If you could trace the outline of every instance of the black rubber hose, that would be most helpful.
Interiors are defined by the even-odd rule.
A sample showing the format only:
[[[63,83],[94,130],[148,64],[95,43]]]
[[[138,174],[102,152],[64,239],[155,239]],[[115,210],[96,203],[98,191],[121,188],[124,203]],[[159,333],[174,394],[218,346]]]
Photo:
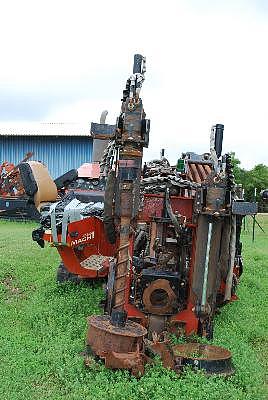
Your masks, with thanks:
[[[113,202],[115,190],[115,186],[116,180],[115,171],[110,171],[108,175],[106,184],[104,200],[104,216],[103,220],[104,224],[104,228],[105,234],[108,240],[111,244],[115,244],[116,240],[116,232],[114,220],[113,209]]]

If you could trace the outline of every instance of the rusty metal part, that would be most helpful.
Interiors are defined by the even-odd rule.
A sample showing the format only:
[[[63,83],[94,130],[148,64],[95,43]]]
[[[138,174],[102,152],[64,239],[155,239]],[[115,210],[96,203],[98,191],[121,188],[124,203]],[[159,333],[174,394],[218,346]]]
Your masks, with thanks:
[[[231,356],[232,358],[231,352],[223,347],[210,345],[197,343],[185,343],[187,344],[176,345],[172,347],[175,362],[176,364],[176,360],[180,362],[182,367],[185,366],[191,366],[196,368],[205,370],[206,374],[211,375],[215,374],[225,376],[229,376],[234,373],[234,369],[232,363]]]
[[[106,368],[115,369],[127,369],[131,371],[132,375],[139,377],[139,376],[144,374],[144,354],[137,350],[136,352],[120,353],[115,352],[113,351],[107,354],[105,358],[105,364]]]
[[[168,314],[173,312],[176,306],[177,302],[177,298],[173,290],[171,289],[169,281],[165,279],[157,279],[151,283],[144,291],[143,295],[143,299],[144,307],[145,311],[153,314],[162,315]]]
[[[5,197],[14,196],[19,197],[25,195],[25,192],[18,167],[22,163],[26,161],[33,156],[33,152],[28,152],[20,163],[16,165],[8,162],[5,162],[0,165],[0,195]]]
[[[212,167],[211,163],[207,163],[207,164],[203,162],[202,163],[194,162],[187,161],[187,165],[188,169],[186,174],[187,178],[194,182],[199,183],[203,182],[211,172],[212,171]]]
[[[136,352],[118,353],[113,351],[109,353],[105,356],[105,367],[112,369],[126,369],[130,370],[131,374],[135,376],[135,377],[139,377],[144,374],[144,363],[153,362],[151,360],[142,353],[142,354],[137,350]],[[94,361],[94,355],[91,351],[87,345],[87,350],[83,354],[85,357],[85,365],[88,367],[92,365]]]
[[[144,350],[143,337],[147,334],[147,330],[139,324],[132,321],[127,321],[124,327],[113,326],[109,316],[93,316],[88,319],[89,326],[87,338],[87,343],[94,355],[96,355],[105,360],[105,366],[108,368],[122,368],[129,369],[135,375],[144,372]]]
[[[198,174],[197,167],[196,169],[196,164],[192,163],[191,166],[191,173],[193,177],[193,180],[196,182],[200,182],[201,180]]]
[[[130,267],[130,253],[129,246],[130,248],[129,237],[130,219],[127,217],[121,217],[120,236],[120,245],[118,249],[118,253],[117,258],[115,273],[114,301],[114,309],[123,309],[125,302],[126,280]]]
[[[127,158],[138,157],[138,158],[142,156],[142,154],[140,150],[131,148],[127,148],[129,149],[123,149],[122,151],[122,155]]]
[[[148,320],[147,318],[148,324],[147,328],[148,330],[148,337],[149,339],[153,337],[154,334],[160,334],[165,331],[166,331],[167,327],[168,320],[168,316],[164,315],[160,315],[148,314]]]
[[[160,356],[162,362],[164,367],[177,370],[177,369],[172,348],[169,341],[152,341],[146,340],[145,344],[146,350],[146,352],[152,355],[156,355]]]
[[[222,230],[221,243],[221,250],[219,262],[219,268],[221,272],[221,276],[224,281],[226,281],[229,269],[229,265],[230,265],[229,261],[230,257],[229,249],[230,247],[231,227],[231,217],[227,217],[224,222]]]
[[[99,354],[114,351],[120,353],[135,352],[137,348],[137,344],[141,344],[140,348],[142,348],[142,338],[146,335],[147,331],[144,327],[139,324],[132,321],[127,321],[125,327],[118,327],[111,324],[109,315],[104,315],[102,316],[93,316],[88,318],[89,325],[88,338],[87,336],[88,343],[91,347],[94,353]],[[109,337],[110,340],[102,340],[106,337]]]
[[[207,187],[206,206],[206,211],[217,212],[222,211],[225,207],[225,196],[226,192],[225,188],[219,187],[209,187],[208,189]]]
[[[235,263],[236,243],[236,216],[232,214],[231,221],[231,230],[230,241],[229,252],[230,256],[229,261],[229,269],[226,280],[225,294],[224,301],[228,301],[231,299],[232,295],[233,274],[233,270]]]
[[[152,258],[153,257],[155,256],[154,245],[157,233],[157,226],[155,222],[152,222],[150,226],[150,244],[149,246],[150,250],[149,254]]]
[[[188,343],[177,345],[172,345],[168,340],[160,341],[150,341],[146,340],[146,352],[150,355],[159,355],[163,363],[163,366],[167,368],[173,369],[177,372],[180,373],[184,367],[189,366],[204,370],[207,375],[211,375],[215,374],[223,376],[231,376],[234,372],[231,357],[232,357],[231,352],[223,347],[197,343]]]

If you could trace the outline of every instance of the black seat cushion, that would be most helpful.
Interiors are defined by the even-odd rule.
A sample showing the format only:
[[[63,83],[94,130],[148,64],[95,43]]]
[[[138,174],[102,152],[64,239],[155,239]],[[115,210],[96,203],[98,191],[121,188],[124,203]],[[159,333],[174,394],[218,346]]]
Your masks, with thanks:
[[[34,177],[32,170],[30,166],[27,162],[26,162],[19,164],[18,168],[19,168],[21,178],[24,188],[25,192],[29,197],[33,197],[34,195],[38,190],[38,186]]]
[[[55,183],[58,190],[63,188],[69,185],[70,183],[78,178],[78,173],[76,169],[72,169],[54,180]]]

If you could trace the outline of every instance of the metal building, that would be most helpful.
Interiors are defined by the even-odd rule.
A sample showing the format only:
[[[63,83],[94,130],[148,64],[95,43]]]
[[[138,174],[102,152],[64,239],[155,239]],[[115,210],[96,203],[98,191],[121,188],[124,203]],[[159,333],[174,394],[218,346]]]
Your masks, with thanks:
[[[64,123],[29,123],[25,124],[0,124],[0,163],[7,161],[17,164],[23,159],[26,153],[33,152],[34,154],[31,159],[43,162],[48,168],[51,175],[54,179],[68,171],[74,168],[78,168],[82,163],[91,161],[92,153],[92,139],[90,136],[90,124]]]

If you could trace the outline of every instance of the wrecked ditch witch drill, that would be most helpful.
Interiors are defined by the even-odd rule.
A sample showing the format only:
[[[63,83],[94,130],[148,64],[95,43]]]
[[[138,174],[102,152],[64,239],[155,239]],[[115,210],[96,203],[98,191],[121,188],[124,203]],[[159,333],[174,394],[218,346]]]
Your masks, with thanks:
[[[123,95],[120,115],[118,119],[112,143],[116,155],[110,167],[105,191],[104,224],[107,237],[111,239],[117,238],[115,260],[110,265],[107,288],[105,314],[89,317],[86,363],[91,363],[93,355],[103,359],[107,368],[126,368],[136,375],[144,373],[144,363],[149,361],[152,354],[159,354],[165,366],[180,372],[184,365],[192,365],[206,370],[208,374],[213,373],[228,375],[233,372],[230,351],[220,347],[194,343],[172,346],[168,334],[172,333],[178,336],[196,334],[211,339],[213,335],[213,319],[218,308],[228,302],[236,299],[235,290],[243,269],[240,238],[241,222],[244,215],[256,213],[256,204],[243,202],[236,191],[230,155],[221,155],[224,125],[218,124],[211,129],[210,152],[202,156],[191,153],[184,154],[175,167],[171,167],[165,158],[148,163],[142,168],[143,147],[147,147],[149,139],[149,121],[145,117],[140,92],[144,79],[145,59],[139,55],[135,55],[133,73],[128,80]]]

